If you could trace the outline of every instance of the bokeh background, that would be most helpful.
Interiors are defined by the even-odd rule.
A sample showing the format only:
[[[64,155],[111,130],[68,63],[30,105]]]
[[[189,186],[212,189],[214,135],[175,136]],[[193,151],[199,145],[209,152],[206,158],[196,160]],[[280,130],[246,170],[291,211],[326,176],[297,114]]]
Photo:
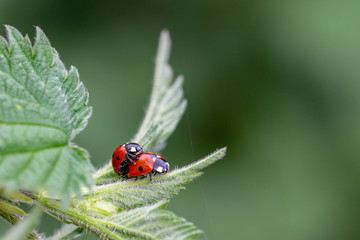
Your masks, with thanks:
[[[228,154],[224,159],[206,169],[205,175],[187,185],[187,189],[172,199],[168,209],[194,223],[205,232],[201,239],[242,239],[246,240],[265,239],[360,239],[360,45],[360,1],[269,1],[265,0],[247,1],[119,1],[33,0],[0,0],[0,23],[12,25],[33,38],[35,24],[43,29],[67,66],[74,65],[79,69],[81,79],[90,92],[90,103],[95,109],[87,128],[74,140],[81,146],[89,150],[93,164],[98,168],[108,161],[114,149],[120,144],[131,139],[142,119],[150,93],[158,35],[166,27],[170,32],[173,44],[171,62],[175,73],[185,75],[185,94],[189,103],[186,113],[162,154],[172,165],[181,167],[206,155],[217,148],[228,146]],[[44,215],[40,230],[50,234],[60,225],[50,217]],[[90,233],[81,239],[95,239]],[[0,34],[5,35],[4,27],[0,27]],[[2,221],[0,229],[5,228]]]

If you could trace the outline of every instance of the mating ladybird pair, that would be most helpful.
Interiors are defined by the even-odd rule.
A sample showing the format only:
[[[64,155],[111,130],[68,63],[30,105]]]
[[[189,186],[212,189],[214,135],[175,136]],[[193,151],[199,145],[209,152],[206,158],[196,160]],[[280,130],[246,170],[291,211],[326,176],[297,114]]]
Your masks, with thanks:
[[[161,173],[166,173],[170,167],[167,161],[161,156],[157,154],[149,152],[144,152],[142,148],[139,144],[133,143],[125,143],[117,148],[114,152],[112,156],[112,163],[115,173],[118,175],[126,178],[142,176],[148,174],[150,175],[150,182],[152,179],[152,174]]]

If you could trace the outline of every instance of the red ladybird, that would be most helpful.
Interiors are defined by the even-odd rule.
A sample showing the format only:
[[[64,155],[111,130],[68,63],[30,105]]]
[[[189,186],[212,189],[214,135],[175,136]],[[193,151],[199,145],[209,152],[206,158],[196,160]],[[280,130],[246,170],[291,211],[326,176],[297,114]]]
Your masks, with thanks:
[[[126,177],[131,178],[129,177],[133,177],[142,176],[148,174],[150,175],[150,182],[152,179],[152,174],[161,173],[165,173],[169,171],[170,167],[168,162],[161,156],[157,154],[149,152],[145,152],[138,155],[137,156],[134,160],[135,161],[135,165],[131,164],[128,166],[128,171]]]
[[[117,148],[114,152],[112,156],[112,163],[114,170],[116,174],[121,176],[126,177],[128,167],[132,162],[135,166],[135,164],[133,160],[138,154],[143,153],[143,149],[142,148],[139,144],[135,143],[125,143]]]

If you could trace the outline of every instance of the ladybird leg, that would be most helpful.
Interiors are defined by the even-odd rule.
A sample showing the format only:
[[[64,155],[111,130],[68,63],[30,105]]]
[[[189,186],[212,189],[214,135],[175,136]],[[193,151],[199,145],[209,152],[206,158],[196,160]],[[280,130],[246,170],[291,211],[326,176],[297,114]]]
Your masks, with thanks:
[[[126,158],[131,165],[131,162],[134,166],[135,165],[137,164],[133,161],[133,157],[134,157],[132,154],[128,153],[127,152],[125,156]]]
[[[149,174],[150,178],[150,182],[152,182],[152,174],[151,173]]]
[[[127,153],[127,155],[126,156],[130,163],[131,164],[132,163],[135,167],[136,165],[135,161],[138,161],[137,156],[138,155],[132,155],[134,154]]]
[[[134,160],[133,162],[133,158],[135,158],[131,155],[132,156],[127,158],[130,160],[130,164],[133,164],[135,167],[136,164]]]

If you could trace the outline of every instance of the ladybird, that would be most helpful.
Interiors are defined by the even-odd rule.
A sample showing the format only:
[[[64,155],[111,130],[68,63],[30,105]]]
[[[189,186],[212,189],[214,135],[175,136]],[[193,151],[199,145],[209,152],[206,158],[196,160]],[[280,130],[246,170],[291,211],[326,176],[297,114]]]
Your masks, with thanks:
[[[152,174],[158,174],[165,173],[169,171],[170,167],[169,163],[161,156],[157,154],[149,152],[138,154],[134,160],[136,164],[135,165],[131,164],[128,167],[127,175],[126,176],[127,178],[134,177],[142,176],[148,174],[150,175],[150,182],[152,179]]]
[[[131,143],[126,143],[118,147],[114,152],[112,156],[112,163],[115,173],[118,175],[125,177],[127,173],[128,165],[133,164],[135,165],[135,162],[133,160],[138,154],[143,153],[143,149],[142,148],[139,144],[129,142]]]

